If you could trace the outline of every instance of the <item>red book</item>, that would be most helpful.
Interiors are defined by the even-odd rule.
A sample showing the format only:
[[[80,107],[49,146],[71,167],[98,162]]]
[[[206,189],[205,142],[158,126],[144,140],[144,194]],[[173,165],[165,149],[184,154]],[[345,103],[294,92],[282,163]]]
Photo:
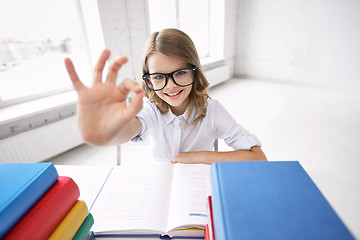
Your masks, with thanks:
[[[208,224],[205,225],[204,235],[204,239],[206,240],[210,240],[209,233],[209,231]]]
[[[211,240],[215,240],[214,227],[213,222],[213,218],[212,201],[211,196],[208,196],[207,208],[208,224],[208,239]]]
[[[77,184],[69,177],[60,176],[57,181],[48,191],[26,214],[12,229],[5,237],[4,239],[47,239],[70,210],[76,202],[80,194]]]

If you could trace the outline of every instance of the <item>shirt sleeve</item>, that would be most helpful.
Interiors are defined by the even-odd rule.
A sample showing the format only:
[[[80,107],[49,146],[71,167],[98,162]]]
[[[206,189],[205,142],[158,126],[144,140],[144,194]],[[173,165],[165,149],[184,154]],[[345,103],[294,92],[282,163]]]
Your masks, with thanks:
[[[152,124],[153,120],[152,115],[153,110],[151,104],[151,103],[148,99],[144,99],[143,107],[142,110],[135,116],[140,120],[142,127],[141,132],[130,141],[135,142],[145,142],[149,134]]]
[[[214,102],[213,109],[215,135],[215,137],[219,139],[224,139],[225,143],[229,146],[236,150],[250,150],[254,146],[263,146],[257,137],[257,136],[251,133],[247,130],[241,125],[236,122],[235,120],[225,108],[219,102],[215,100]]]

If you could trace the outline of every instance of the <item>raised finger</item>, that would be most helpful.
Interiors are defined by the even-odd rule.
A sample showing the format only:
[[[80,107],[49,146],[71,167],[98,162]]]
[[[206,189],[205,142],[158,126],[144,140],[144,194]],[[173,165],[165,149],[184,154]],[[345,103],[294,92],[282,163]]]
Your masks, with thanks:
[[[136,94],[140,92],[142,92],[142,90],[138,83],[134,81],[129,79],[124,79],[117,87],[119,91],[126,95],[131,91],[135,92]]]
[[[85,88],[85,86],[80,80],[76,72],[73,64],[70,58],[66,58],[64,61],[65,65],[66,68],[73,85],[75,90],[78,91],[79,91],[84,88]]]
[[[125,64],[128,60],[126,57],[121,57],[117,58],[110,64],[106,80],[108,82],[114,83],[115,84],[118,73],[118,72],[124,63]]]
[[[102,81],[102,75],[104,67],[110,55],[110,50],[106,49],[101,53],[101,54],[95,66],[93,74],[93,84],[101,83]]]

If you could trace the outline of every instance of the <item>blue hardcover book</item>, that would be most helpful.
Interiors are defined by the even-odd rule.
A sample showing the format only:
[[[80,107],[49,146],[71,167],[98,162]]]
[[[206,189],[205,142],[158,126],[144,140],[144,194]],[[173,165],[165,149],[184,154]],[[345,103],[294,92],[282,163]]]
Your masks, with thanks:
[[[58,174],[53,164],[51,163],[4,163],[0,165],[0,239],[2,239],[6,234],[47,191],[58,179]]]
[[[355,239],[305,171],[297,161],[273,162],[260,161],[258,162],[220,162],[212,164],[211,171],[213,218],[215,235],[215,240],[242,239],[335,239]]]

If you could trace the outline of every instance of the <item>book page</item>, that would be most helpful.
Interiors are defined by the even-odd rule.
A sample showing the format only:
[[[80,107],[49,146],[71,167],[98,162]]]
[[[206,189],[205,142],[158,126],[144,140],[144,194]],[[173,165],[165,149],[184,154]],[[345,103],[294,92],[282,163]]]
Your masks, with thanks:
[[[168,226],[168,230],[174,229],[180,226],[187,227],[204,227],[207,222],[207,197],[211,194],[210,177],[210,169],[211,165],[203,164],[175,164],[173,174],[173,182],[170,200]],[[178,235],[182,235],[181,233],[177,233]]]
[[[133,165],[115,167],[90,211],[94,215],[95,222],[92,229],[95,233],[139,234],[148,234],[165,232],[168,213],[170,187],[171,189],[172,169],[173,165],[169,162],[158,161],[149,164],[137,166],[131,166]]]

